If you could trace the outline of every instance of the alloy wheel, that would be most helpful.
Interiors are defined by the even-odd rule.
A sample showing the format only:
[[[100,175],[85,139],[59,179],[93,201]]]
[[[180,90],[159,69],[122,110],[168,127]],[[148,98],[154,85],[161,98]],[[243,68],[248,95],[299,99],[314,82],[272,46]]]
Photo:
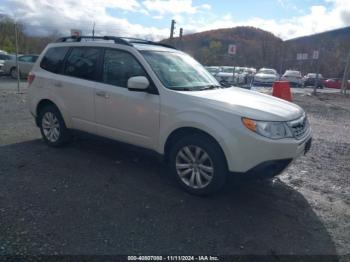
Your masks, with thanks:
[[[179,150],[176,156],[176,168],[177,174],[183,182],[188,186],[195,189],[200,189],[205,187],[209,185],[213,178],[214,172],[214,167],[213,162],[208,153],[202,148],[198,146],[192,145],[187,146]]]
[[[59,121],[55,114],[54,114],[51,112],[46,112],[43,117],[42,120],[42,126],[43,132],[47,140],[53,143],[54,143],[59,139],[60,135],[60,128]]]

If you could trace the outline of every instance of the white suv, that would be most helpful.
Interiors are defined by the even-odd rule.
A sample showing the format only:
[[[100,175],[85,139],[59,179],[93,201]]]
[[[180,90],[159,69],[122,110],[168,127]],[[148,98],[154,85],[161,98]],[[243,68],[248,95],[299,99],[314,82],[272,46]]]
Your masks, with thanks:
[[[67,37],[48,45],[38,59],[29,76],[29,93],[28,102],[31,111],[46,143],[51,146],[60,146],[67,142],[73,129],[83,131],[150,149],[164,156],[169,164],[170,170],[185,189],[191,193],[203,195],[213,193],[223,186],[228,175],[239,175],[271,177],[280,173],[296,158],[309,150],[311,143],[311,131],[304,111],[297,105],[263,94],[234,87],[222,88],[212,75],[190,56],[173,48],[157,43],[136,39],[112,37],[95,37],[94,41],[86,37],[73,38]]]

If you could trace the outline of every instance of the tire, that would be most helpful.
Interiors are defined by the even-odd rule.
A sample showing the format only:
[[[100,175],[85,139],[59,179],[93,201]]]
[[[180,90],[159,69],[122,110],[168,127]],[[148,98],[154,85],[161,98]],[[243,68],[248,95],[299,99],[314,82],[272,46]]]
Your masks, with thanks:
[[[10,73],[11,78],[13,79],[17,79],[17,69],[14,67],[15,68],[11,68]]]
[[[42,136],[46,144],[53,147],[59,147],[65,145],[71,138],[69,129],[67,129],[62,116],[57,107],[53,105],[49,105],[41,109],[39,113],[38,120],[39,125]]]
[[[225,157],[220,147],[216,141],[208,136],[200,134],[194,134],[183,137],[174,144],[170,150],[169,163],[171,171],[182,188],[188,192],[195,195],[208,195],[216,193],[220,189],[222,188],[226,180],[228,171]],[[208,157],[204,157],[206,153]]]

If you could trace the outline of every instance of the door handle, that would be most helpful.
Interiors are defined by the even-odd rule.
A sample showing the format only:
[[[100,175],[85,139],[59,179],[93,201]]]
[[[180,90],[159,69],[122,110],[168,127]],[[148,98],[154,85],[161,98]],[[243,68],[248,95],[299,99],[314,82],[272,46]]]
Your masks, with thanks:
[[[62,87],[63,86],[61,82],[55,82],[54,85],[56,87]]]
[[[96,95],[104,98],[109,98],[109,95],[104,91],[98,91],[97,90]]]

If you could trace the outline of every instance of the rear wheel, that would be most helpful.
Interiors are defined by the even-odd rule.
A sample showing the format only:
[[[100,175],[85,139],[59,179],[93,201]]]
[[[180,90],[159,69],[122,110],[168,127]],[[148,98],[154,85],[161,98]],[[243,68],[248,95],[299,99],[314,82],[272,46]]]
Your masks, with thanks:
[[[227,167],[224,155],[219,145],[211,138],[204,135],[199,134],[195,135],[192,135],[181,138],[173,147],[170,154],[170,165],[172,172],[181,186],[190,193],[198,195],[207,195],[212,194],[222,188],[226,180],[227,172]]]
[[[17,68],[13,68],[10,70],[10,74],[11,78],[16,79],[17,79]]]
[[[70,140],[70,133],[66,126],[59,110],[53,105],[48,105],[43,108],[39,113],[39,124],[42,136],[44,140],[49,146],[58,147],[63,145]]]

